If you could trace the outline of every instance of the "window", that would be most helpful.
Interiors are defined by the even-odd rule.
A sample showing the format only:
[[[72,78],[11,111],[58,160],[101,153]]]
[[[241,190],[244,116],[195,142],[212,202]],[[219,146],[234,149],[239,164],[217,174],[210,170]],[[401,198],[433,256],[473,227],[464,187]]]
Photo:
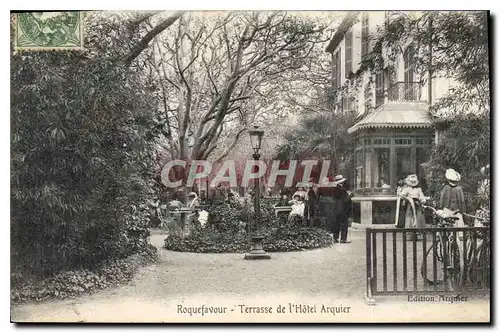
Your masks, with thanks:
[[[362,57],[368,53],[369,51],[369,28],[368,13],[363,13],[362,16],[362,21],[361,42],[362,42],[361,49],[361,55]]]
[[[429,145],[428,147],[417,147],[416,150],[416,159],[417,173],[421,182],[421,186],[424,191],[427,189],[427,185],[425,181],[425,177],[423,177],[425,173],[425,171],[422,164],[429,161],[432,149]],[[418,143],[418,138],[417,141]]]
[[[360,189],[363,187],[362,181],[363,167],[363,151],[361,150],[357,150],[355,154],[355,162],[356,166],[355,173],[355,188]]]
[[[398,145],[411,145],[412,143],[412,142],[411,138],[396,138],[395,140],[395,144]]]
[[[365,112],[367,112],[371,111],[372,107],[371,92],[371,84],[367,84],[365,85],[364,94],[364,104]]]
[[[406,50],[404,54],[404,79],[405,101],[412,101],[416,99],[414,80],[415,82],[414,76],[415,54],[414,45],[409,45]]]
[[[391,186],[390,181],[390,148],[375,148],[374,151],[375,152],[374,157],[376,159],[376,163],[374,163],[374,181],[373,183],[375,188],[379,188]]]
[[[341,65],[340,48],[333,56],[333,75],[332,79],[333,83],[333,87],[335,91],[339,89],[341,85]]]
[[[388,138],[374,138],[374,144],[377,145],[390,145],[390,139]]]
[[[416,144],[419,145],[432,145],[433,143],[433,138],[417,138],[416,140]]]
[[[411,148],[405,148],[399,147],[395,149],[396,157],[396,177],[399,179],[404,178],[408,175],[414,172],[412,171],[411,154]]]
[[[352,30],[349,30],[345,35],[345,77],[347,78],[350,74],[352,71],[352,58],[353,54],[352,50],[353,36]]]
[[[342,98],[342,108],[343,112],[352,112],[353,110],[353,99],[351,96],[347,96]]]
[[[384,73],[385,72],[381,71],[376,74],[375,85],[375,98],[376,104],[375,108],[383,104],[384,102]]]

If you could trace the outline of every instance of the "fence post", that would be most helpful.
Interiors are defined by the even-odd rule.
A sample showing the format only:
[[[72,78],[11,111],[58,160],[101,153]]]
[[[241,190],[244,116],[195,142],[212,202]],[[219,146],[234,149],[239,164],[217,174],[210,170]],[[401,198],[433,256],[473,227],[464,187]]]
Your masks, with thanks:
[[[372,238],[372,232],[371,228],[366,228],[366,233],[365,237],[366,241],[366,287],[365,300],[368,305],[375,305],[375,301],[372,295],[372,246],[371,242]]]

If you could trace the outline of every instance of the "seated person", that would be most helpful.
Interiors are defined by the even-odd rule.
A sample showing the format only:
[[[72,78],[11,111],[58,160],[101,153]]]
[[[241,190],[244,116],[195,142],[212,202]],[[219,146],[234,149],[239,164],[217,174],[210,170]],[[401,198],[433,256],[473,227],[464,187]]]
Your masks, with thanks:
[[[292,205],[291,207],[292,209],[289,216],[290,221],[302,224],[302,222],[304,218],[305,205],[304,198],[300,195],[294,194],[293,199],[288,202]]]
[[[289,190],[287,189],[282,189],[280,192],[280,199],[278,203],[278,206],[288,206],[292,205],[289,203],[291,202],[289,199]]]
[[[385,189],[390,189],[391,187],[390,185],[386,183],[384,179],[380,179],[380,188]]]

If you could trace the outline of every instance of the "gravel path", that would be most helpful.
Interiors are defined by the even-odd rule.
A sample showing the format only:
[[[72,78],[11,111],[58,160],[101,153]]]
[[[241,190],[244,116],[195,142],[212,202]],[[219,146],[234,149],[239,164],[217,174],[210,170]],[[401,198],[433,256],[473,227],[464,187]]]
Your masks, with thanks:
[[[106,322],[189,322],[268,321],[356,322],[389,321],[393,322],[416,321],[489,321],[489,299],[482,297],[468,297],[467,302],[451,303],[437,301],[429,303],[410,302],[404,297],[379,297],[376,306],[367,306],[362,298],[365,288],[365,265],[364,232],[353,230],[351,234],[352,244],[336,244],[329,248],[302,252],[282,253],[271,253],[272,260],[254,261],[243,260],[243,254],[201,254],[173,252],[162,249],[164,235],[152,234],[151,243],[159,248],[161,262],[142,268],[133,281],[129,284],[75,299],[11,307],[11,321]],[[189,307],[199,307],[203,305],[220,307],[224,314],[189,314]],[[300,313],[299,307],[290,313],[289,303],[311,306]],[[250,309],[255,307],[271,307],[274,313],[252,313],[266,309]],[[284,306],[286,313],[275,314],[280,305]],[[335,305],[339,313],[333,314],[328,310]]]

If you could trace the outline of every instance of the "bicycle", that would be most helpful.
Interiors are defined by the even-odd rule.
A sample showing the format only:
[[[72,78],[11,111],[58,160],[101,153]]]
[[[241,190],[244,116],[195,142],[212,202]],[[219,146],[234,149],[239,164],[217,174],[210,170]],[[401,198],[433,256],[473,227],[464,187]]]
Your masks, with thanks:
[[[489,242],[482,241],[474,246],[474,242],[480,237],[471,237],[470,233],[461,231],[455,232],[451,232],[444,229],[452,227],[459,218],[454,216],[443,217],[438,215],[436,209],[430,206],[422,206],[433,211],[436,223],[435,224],[443,230],[436,233],[436,237],[430,247],[426,250],[421,267],[421,274],[426,284],[433,285],[441,284],[445,281],[450,282],[452,290],[460,290],[467,280],[471,282],[484,280],[482,264],[489,254]],[[482,219],[478,216],[462,213],[462,215]],[[464,241],[465,243],[465,256],[464,253]]]
[[[424,254],[424,258],[421,267],[421,275],[427,285],[436,285],[441,284],[445,281],[450,281],[454,289],[461,284],[464,273],[462,269],[464,266],[460,248],[453,234],[445,229],[453,226],[459,217],[452,216],[446,217],[442,217],[437,214],[437,210],[433,207],[424,205],[421,207],[433,210],[435,221],[435,225],[443,230],[436,233],[431,244]]]
[[[471,282],[474,286],[482,288],[489,286],[490,281],[489,280],[490,257],[491,253],[489,233],[489,229],[488,229],[483,232],[478,233],[476,237],[472,239],[468,236],[467,241],[466,281]],[[479,215],[472,215],[463,213],[464,216],[468,216],[475,219],[477,221],[481,221],[482,226],[489,228],[490,225],[489,211],[483,209],[479,209]]]

